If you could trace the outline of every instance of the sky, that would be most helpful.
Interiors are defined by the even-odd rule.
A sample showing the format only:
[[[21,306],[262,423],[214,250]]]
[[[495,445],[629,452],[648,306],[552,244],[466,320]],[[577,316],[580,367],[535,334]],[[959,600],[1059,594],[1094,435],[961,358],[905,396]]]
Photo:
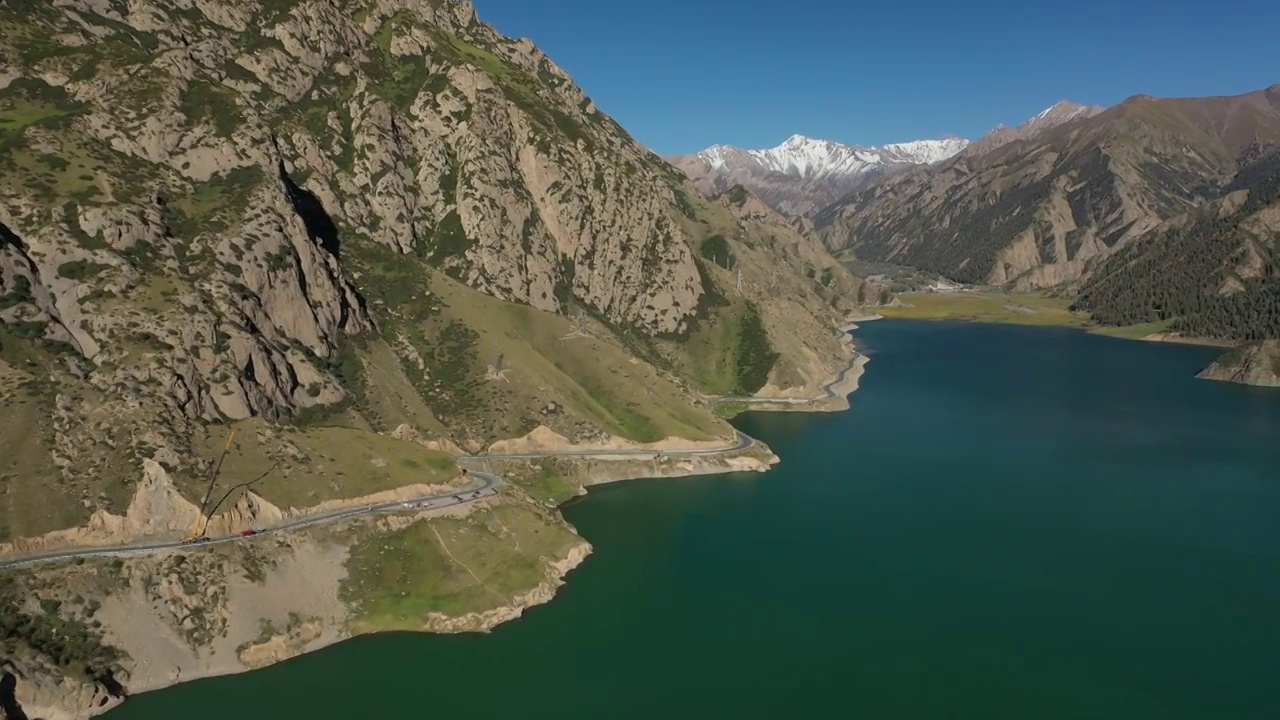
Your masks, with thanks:
[[[997,124],[1016,125],[1060,99],[1107,106],[1139,93],[1160,97],[1238,94],[1280,83],[1280,1],[1236,0],[1231,3],[1133,0],[982,1],[884,0],[875,3],[833,0],[474,0],[480,17],[507,35],[531,38],[637,140],[662,155],[689,153],[720,143],[752,148],[774,147],[794,133],[852,144],[870,145],[955,135],[975,140]]]

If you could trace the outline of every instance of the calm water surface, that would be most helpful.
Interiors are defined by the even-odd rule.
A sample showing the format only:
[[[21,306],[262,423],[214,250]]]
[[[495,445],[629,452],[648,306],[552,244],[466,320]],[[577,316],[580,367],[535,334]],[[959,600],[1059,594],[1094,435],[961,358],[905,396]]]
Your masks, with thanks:
[[[1057,329],[885,321],[865,325],[858,337],[873,357],[850,412],[834,415],[750,414],[739,421],[741,429],[770,443],[784,462],[769,474],[625,483],[601,488],[565,512],[596,550],[554,601],[485,636],[388,635],[362,638],[258,672],[202,681],[131,699],[110,720],[426,718],[1125,718],[1280,718],[1280,392],[1193,380],[1214,350],[1121,341]]]

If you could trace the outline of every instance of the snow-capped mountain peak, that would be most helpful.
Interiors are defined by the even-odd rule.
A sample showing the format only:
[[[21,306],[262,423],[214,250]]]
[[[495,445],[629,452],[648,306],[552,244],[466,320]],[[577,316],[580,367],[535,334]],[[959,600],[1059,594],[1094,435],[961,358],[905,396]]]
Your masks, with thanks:
[[[754,165],[759,169],[805,179],[857,177],[871,171],[906,165],[928,164],[941,161],[958,153],[967,145],[967,141],[955,137],[890,144],[877,147],[864,147],[811,138],[796,133],[774,148],[758,150],[746,150],[724,145],[714,146],[696,154],[714,170],[721,170],[730,165]]]
[[[1103,107],[1083,105],[1068,101],[1059,101],[1017,126],[1011,128],[1002,124],[997,126],[985,136],[969,146],[965,154],[973,156],[979,155],[1016,140],[1028,139],[1065,123],[1079,119],[1092,117],[1104,111]]]
[[[968,140],[953,136],[949,136],[936,140],[921,140],[882,146],[880,150],[897,161],[913,164],[931,164],[943,161],[959,153],[969,144]]]
[[[956,155],[968,144],[966,140],[954,137],[897,143],[874,147],[851,145],[794,134],[775,147],[766,149],[743,149],[726,145],[715,145],[696,154],[669,159],[695,181],[703,192],[714,194],[740,183],[756,193],[769,204],[785,213],[799,215],[810,211],[895,170],[916,165],[936,163]]]
[[[1064,100],[1058,102],[1042,111],[1018,127],[1019,130],[1034,132],[1056,126],[1081,117],[1090,117],[1102,112],[1103,108],[1096,106],[1088,106]]]

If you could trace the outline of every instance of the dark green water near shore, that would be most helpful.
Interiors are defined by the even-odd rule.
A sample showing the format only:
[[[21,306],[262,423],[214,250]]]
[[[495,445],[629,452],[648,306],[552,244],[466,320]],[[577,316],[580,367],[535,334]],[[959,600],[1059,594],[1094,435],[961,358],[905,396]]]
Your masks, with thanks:
[[[769,442],[784,462],[769,474],[635,482],[603,487],[565,512],[596,550],[554,600],[486,636],[388,635],[362,638],[258,672],[191,683],[130,699],[110,720],[497,718],[1125,718],[1276,718],[1280,710],[1280,392],[1193,380],[1215,351],[1115,340],[1067,330],[885,321],[865,325],[858,337],[873,358],[849,412],[835,415],[754,414],[740,419],[740,428]]]

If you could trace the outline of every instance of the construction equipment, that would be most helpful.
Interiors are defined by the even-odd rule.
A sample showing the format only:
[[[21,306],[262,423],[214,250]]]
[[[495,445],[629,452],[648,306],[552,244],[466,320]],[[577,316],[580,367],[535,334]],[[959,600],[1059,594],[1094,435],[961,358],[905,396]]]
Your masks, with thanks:
[[[581,337],[590,337],[587,327],[587,315],[585,311],[580,308],[574,321],[573,330],[566,335],[560,338],[563,341]]]
[[[193,540],[203,536],[207,528],[208,517],[205,513],[223,462],[230,449],[236,433],[232,430],[218,459],[211,470],[208,487],[202,499],[199,517],[189,539]]]
[[[506,376],[507,369],[503,367],[503,355],[499,352],[493,364],[489,365],[486,374],[487,380],[501,380],[505,382],[510,382]]]

